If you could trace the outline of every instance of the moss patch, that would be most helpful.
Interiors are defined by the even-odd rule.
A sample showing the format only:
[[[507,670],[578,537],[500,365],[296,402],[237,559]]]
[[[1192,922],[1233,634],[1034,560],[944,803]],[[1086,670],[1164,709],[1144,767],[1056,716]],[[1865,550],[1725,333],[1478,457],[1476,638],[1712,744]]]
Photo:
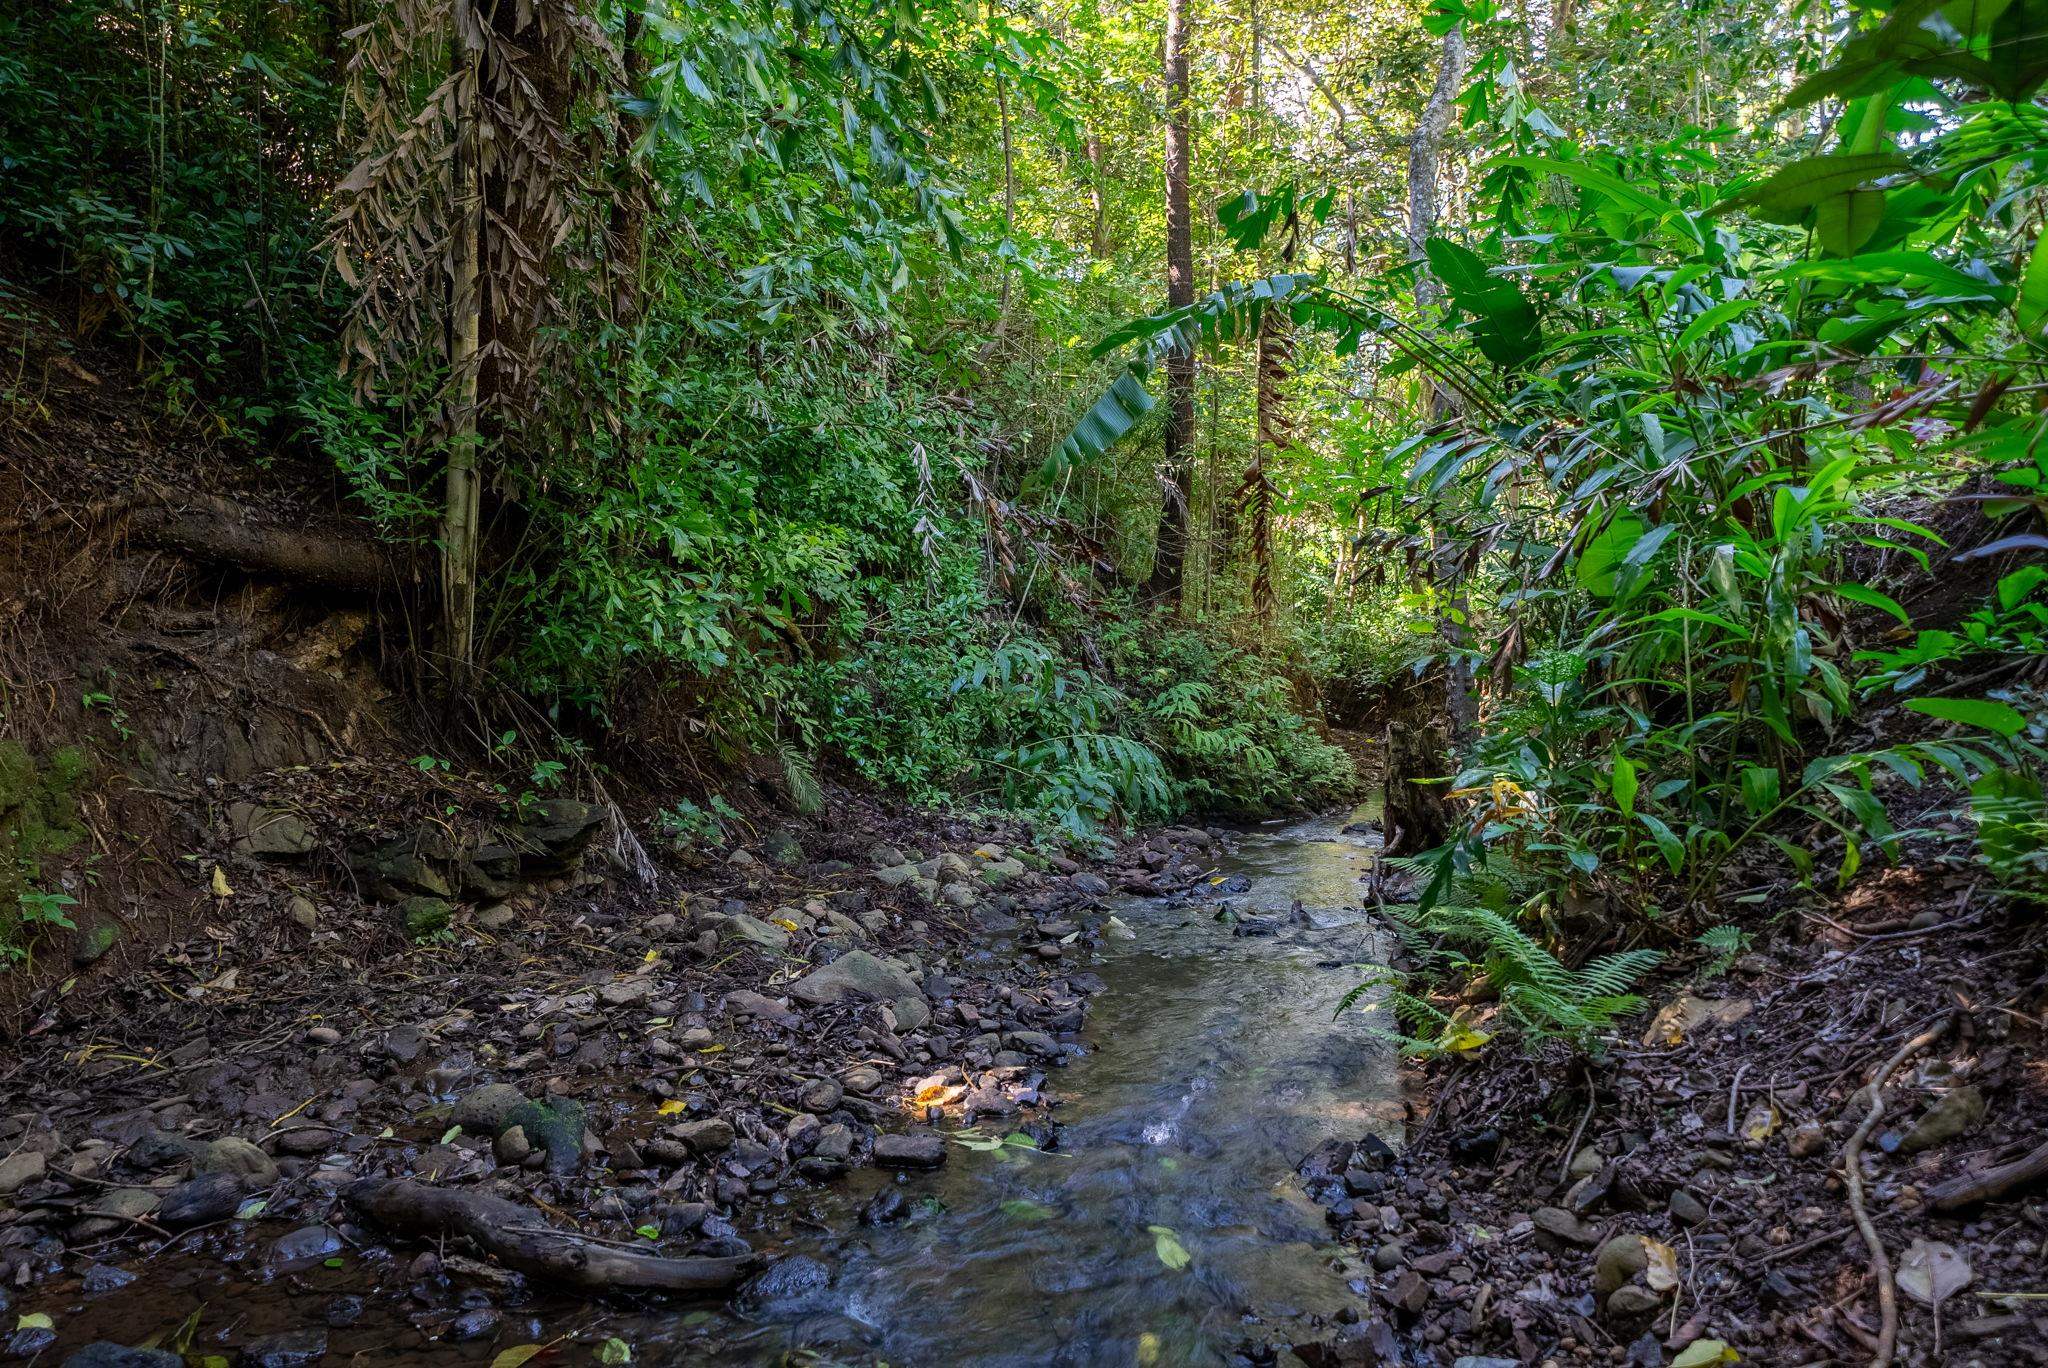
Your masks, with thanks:
[[[86,835],[77,796],[90,770],[90,760],[82,747],[62,747],[39,759],[16,742],[0,742],[0,957],[19,955],[47,910],[62,911],[39,900],[51,892],[43,886],[46,861],[77,846]]]

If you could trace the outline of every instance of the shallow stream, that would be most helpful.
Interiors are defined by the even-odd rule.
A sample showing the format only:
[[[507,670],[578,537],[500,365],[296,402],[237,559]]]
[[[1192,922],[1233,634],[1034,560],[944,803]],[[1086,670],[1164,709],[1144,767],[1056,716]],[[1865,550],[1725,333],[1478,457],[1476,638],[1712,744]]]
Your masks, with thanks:
[[[1378,837],[1344,833],[1344,817],[1262,828],[1239,838],[1209,896],[1191,901],[1125,898],[1114,909],[1136,935],[1109,942],[1086,1026],[1087,1053],[1050,1078],[1060,1130],[1057,1153],[957,1151],[939,1174],[905,1180],[918,1211],[908,1223],[823,1239],[808,1251],[835,1270],[832,1282],[759,1307],[760,1330],[733,1337],[730,1324],[704,1327],[726,1345],[710,1362],[755,1363],[804,1347],[831,1359],[911,1365],[1093,1365],[1222,1363],[1249,1341],[1286,1342],[1355,1299],[1322,1215],[1295,1183],[1293,1167],[1323,1139],[1375,1133],[1398,1140],[1402,1112],[1393,1057],[1355,1012],[1333,1022],[1334,1008],[1378,954],[1377,932],[1357,908]],[[649,1317],[621,1334],[651,1349],[675,1333]],[[855,1202],[890,1178],[873,1173],[845,1196]],[[1188,1255],[1185,1268],[1168,1267],[1175,1243]]]

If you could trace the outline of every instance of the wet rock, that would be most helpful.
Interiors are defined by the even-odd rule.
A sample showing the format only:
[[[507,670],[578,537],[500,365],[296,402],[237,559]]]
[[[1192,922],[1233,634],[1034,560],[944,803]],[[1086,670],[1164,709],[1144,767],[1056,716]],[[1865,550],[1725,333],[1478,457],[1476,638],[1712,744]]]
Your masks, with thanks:
[[[117,1220],[125,1223],[149,1217],[158,1211],[162,1198],[160,1194],[149,1188],[130,1187],[110,1190],[90,1202],[85,1209],[93,1215]]]
[[[1106,897],[1111,890],[1107,881],[1099,875],[1085,871],[1068,877],[1068,886],[1083,897],[1096,898]]]
[[[184,1358],[167,1350],[129,1347],[103,1341],[86,1344],[63,1360],[62,1368],[183,1368]]]
[[[879,1167],[905,1169],[934,1169],[944,1164],[947,1157],[947,1146],[943,1137],[929,1132],[914,1132],[906,1134],[889,1134],[876,1137],[873,1148],[873,1162]]]
[[[789,1312],[816,1306],[822,1301],[829,1288],[830,1272],[821,1262],[803,1255],[791,1255],[778,1260],[742,1286],[736,1299],[742,1306],[757,1311],[772,1308],[779,1312]]]
[[[136,1274],[112,1264],[97,1263],[85,1271],[81,1279],[81,1290],[90,1295],[101,1295],[124,1287],[136,1281]]]
[[[281,1265],[306,1263],[327,1258],[342,1251],[343,1240],[337,1231],[326,1225],[320,1224],[302,1227],[277,1238],[272,1244],[267,1257],[270,1264]]]
[[[495,1136],[501,1131],[512,1113],[530,1101],[518,1087],[505,1083],[492,1083],[471,1089],[463,1094],[453,1107],[450,1120],[467,1134]]]
[[[585,1125],[585,1111],[580,1103],[570,1100],[529,1102],[509,1112],[505,1118],[505,1126],[520,1129],[529,1148],[544,1153],[547,1170],[553,1173],[562,1174],[574,1171],[581,1163]]]
[[[444,1338],[451,1343],[463,1343],[492,1339],[497,1335],[502,1319],[499,1311],[486,1307],[469,1310],[458,1316],[450,1325]]]
[[[324,1330],[308,1328],[260,1337],[243,1346],[236,1361],[243,1368],[301,1368],[319,1363],[327,1354],[327,1337]]]
[[[24,1359],[32,1359],[55,1342],[57,1337],[54,1329],[31,1325],[18,1327],[6,1340],[6,1349],[10,1355]]]
[[[10,1196],[28,1184],[42,1179],[46,1174],[47,1160],[41,1152],[33,1150],[21,1150],[0,1160],[0,1196]]]
[[[863,1207],[858,1218],[861,1225],[867,1227],[878,1227],[899,1222],[906,1218],[909,1213],[908,1202],[902,1188],[892,1185],[879,1190]]]
[[[1647,1269],[1648,1257],[1643,1240],[1635,1234],[1623,1234],[1612,1237],[1602,1244],[1597,1255],[1593,1284],[1596,1294],[1605,1297]]]
[[[817,1115],[823,1115],[836,1109],[844,1098],[844,1087],[837,1081],[830,1079],[820,1079],[807,1084],[799,1099],[804,1110]]]
[[[840,1077],[847,1091],[863,1096],[874,1093],[881,1087],[883,1080],[880,1070],[868,1065],[857,1065],[843,1071]]]
[[[1981,1092],[1973,1085],[1959,1085],[1952,1088],[1921,1117],[1904,1136],[1899,1148],[1910,1153],[1936,1147],[1961,1137],[1975,1128],[1986,1115],[1986,1102]]]
[[[342,1295],[331,1299],[323,1310],[323,1320],[332,1328],[343,1328],[353,1325],[360,1319],[365,1308],[362,1298],[354,1295]]]
[[[1450,1140],[1450,1153],[1457,1163],[1469,1165],[1491,1165],[1497,1158],[1503,1143],[1503,1136],[1497,1128],[1485,1127],[1476,1130],[1461,1132]]]
[[[237,1174],[226,1172],[212,1172],[199,1175],[173,1188],[163,1196],[157,1217],[159,1223],[170,1229],[179,1229],[208,1224],[231,1217],[240,1205],[245,1190],[242,1178]]]
[[[1005,1034],[1004,1044],[1033,1055],[1049,1058],[1057,1056],[1062,1052],[1058,1042],[1048,1033],[1037,1031],[1015,1031]]]
[[[812,1147],[813,1156],[832,1164],[842,1164],[850,1158],[854,1139],[853,1133],[847,1125],[834,1123],[825,1126],[821,1129]]]

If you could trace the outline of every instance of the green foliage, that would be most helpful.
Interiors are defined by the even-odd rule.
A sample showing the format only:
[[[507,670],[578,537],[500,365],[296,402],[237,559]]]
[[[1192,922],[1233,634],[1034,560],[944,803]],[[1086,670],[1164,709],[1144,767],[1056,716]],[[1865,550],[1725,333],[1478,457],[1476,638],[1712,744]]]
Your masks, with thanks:
[[[1506,1028],[1529,1040],[1563,1039],[1583,1049],[1613,1030],[1616,1019],[1640,1010],[1643,1001],[1629,990],[1663,959],[1660,953],[1642,948],[1597,956],[1574,970],[1521,927],[1520,920],[1543,915],[1544,893],[1529,891],[1541,882],[1498,859],[1477,863],[1460,875],[1434,904],[1411,911],[1389,909],[1390,917],[1418,964],[1413,977],[1435,982],[1478,975],[1499,1006],[1485,1017],[1447,1014],[1424,996],[1401,987],[1392,996],[1393,1009],[1409,1030],[1403,1046],[1420,1053],[1470,1048]],[[1420,868],[1416,861],[1392,860],[1392,864]]]
[[[79,806],[79,791],[91,767],[85,752],[75,747],[62,747],[39,759],[16,742],[0,741],[0,960],[24,959],[37,936],[47,929],[73,929],[67,910],[78,901],[64,892],[45,886],[50,874],[47,862],[75,848],[86,834]]]

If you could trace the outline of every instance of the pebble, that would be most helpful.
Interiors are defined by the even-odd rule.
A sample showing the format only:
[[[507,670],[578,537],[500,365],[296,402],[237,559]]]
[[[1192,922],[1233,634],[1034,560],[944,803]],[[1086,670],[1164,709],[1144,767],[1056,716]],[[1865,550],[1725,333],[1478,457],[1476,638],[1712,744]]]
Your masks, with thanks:
[[[301,1329],[262,1337],[251,1341],[241,1349],[237,1362],[245,1368],[298,1368],[319,1363],[327,1354],[327,1337],[324,1331],[317,1329]]]
[[[343,1241],[337,1232],[327,1225],[322,1224],[306,1226],[283,1235],[273,1242],[267,1260],[274,1264],[302,1263],[325,1258],[339,1252],[343,1247]]]

